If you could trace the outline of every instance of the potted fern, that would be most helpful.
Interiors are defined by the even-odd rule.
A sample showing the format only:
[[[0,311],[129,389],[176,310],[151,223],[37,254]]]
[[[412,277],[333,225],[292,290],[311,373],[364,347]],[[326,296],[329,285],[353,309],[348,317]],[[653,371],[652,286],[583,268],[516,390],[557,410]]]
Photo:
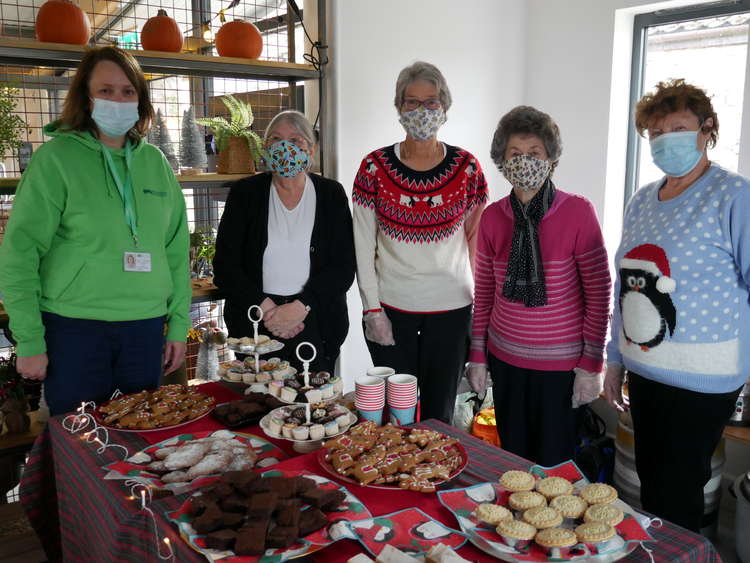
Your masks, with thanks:
[[[221,100],[230,112],[229,121],[223,117],[200,118],[195,121],[200,124],[208,127],[212,130],[219,153],[217,168],[217,172],[221,174],[253,174],[260,163],[262,148],[262,142],[259,136],[250,129],[254,119],[253,113],[250,105],[237,99],[229,94],[222,97]]]

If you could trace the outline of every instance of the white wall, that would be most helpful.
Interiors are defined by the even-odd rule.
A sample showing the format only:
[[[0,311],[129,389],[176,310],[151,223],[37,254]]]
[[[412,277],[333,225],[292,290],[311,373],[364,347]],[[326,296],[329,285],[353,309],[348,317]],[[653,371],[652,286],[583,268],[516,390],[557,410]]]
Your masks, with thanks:
[[[332,67],[330,82],[333,98],[336,152],[334,162],[326,161],[327,174],[339,180],[350,193],[353,179],[362,158],[372,150],[405,138],[393,104],[396,77],[402,68],[417,60],[425,60],[438,66],[445,75],[453,96],[453,105],[448,114],[448,121],[439,134],[440,139],[467,149],[479,159],[490,184],[493,200],[506,190],[488,155],[493,131],[501,114],[522,101],[525,77],[524,59],[525,49],[526,3],[521,0],[465,0],[459,4],[452,0],[382,0],[377,2],[361,0],[329,1],[330,36]],[[353,378],[372,365],[360,330],[361,304],[355,284],[349,298],[351,326],[349,336],[342,350],[340,367],[349,387],[353,386]]]

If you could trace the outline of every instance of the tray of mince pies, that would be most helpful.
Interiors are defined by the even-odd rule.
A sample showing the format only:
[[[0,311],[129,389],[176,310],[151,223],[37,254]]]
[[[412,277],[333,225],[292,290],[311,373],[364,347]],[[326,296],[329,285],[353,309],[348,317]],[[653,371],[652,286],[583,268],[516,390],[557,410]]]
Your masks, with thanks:
[[[274,352],[282,349],[284,344],[265,335],[259,335],[256,337],[246,337],[237,338],[231,337],[227,338],[227,347],[236,352],[244,354],[264,354]]]
[[[99,425],[122,431],[132,431],[145,432],[177,427],[190,423],[209,414],[214,408],[215,398],[183,385],[174,384],[163,386],[153,391],[146,391],[120,396],[105,403],[94,410],[94,416]]]
[[[290,366],[289,362],[276,358],[263,359],[259,360],[257,366],[254,356],[249,356],[242,360],[237,360],[219,363],[219,374],[221,378],[228,382],[249,384],[260,383],[266,384],[273,380],[280,381],[291,377],[296,374],[296,370]]]
[[[467,452],[457,440],[439,432],[427,429],[403,428],[388,424],[379,428],[373,421],[366,421],[353,426],[348,432],[325,442],[318,454],[318,461],[326,471],[344,481],[365,486],[392,490],[401,489],[429,493],[436,492],[436,486],[452,479],[462,472],[468,462]]]
[[[546,469],[535,465],[530,472],[514,470],[504,472],[497,483],[482,483],[465,488],[438,492],[440,502],[453,513],[461,529],[475,546],[494,556],[507,561],[546,561],[581,560],[603,563],[620,559],[642,542],[654,540],[643,527],[638,514],[619,499],[616,489],[606,483],[589,483],[572,461]]]

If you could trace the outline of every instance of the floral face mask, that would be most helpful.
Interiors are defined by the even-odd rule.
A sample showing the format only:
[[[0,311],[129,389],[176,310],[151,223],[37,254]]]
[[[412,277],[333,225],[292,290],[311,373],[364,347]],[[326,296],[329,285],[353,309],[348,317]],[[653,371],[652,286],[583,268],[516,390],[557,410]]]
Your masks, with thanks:
[[[429,139],[435,137],[438,130],[446,120],[446,116],[443,108],[433,109],[428,109],[421,106],[413,110],[401,112],[399,121],[402,125],[409,136],[418,141],[424,141]]]
[[[263,157],[270,171],[278,174],[283,177],[288,178],[294,177],[308,168],[309,160],[309,155],[293,143],[285,140],[281,140],[272,144],[267,148]]]
[[[552,166],[549,160],[540,159],[526,155],[518,155],[503,162],[501,170],[506,179],[510,182],[512,186],[525,192],[534,190],[540,188],[549,176]]]

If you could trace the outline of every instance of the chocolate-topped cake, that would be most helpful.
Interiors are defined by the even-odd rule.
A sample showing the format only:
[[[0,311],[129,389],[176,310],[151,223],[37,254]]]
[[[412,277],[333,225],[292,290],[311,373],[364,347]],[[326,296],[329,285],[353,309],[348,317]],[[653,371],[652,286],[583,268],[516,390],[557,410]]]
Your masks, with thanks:
[[[244,524],[245,520],[245,514],[236,513],[228,512],[224,512],[222,519],[222,526],[226,528],[235,529],[239,528]]]

